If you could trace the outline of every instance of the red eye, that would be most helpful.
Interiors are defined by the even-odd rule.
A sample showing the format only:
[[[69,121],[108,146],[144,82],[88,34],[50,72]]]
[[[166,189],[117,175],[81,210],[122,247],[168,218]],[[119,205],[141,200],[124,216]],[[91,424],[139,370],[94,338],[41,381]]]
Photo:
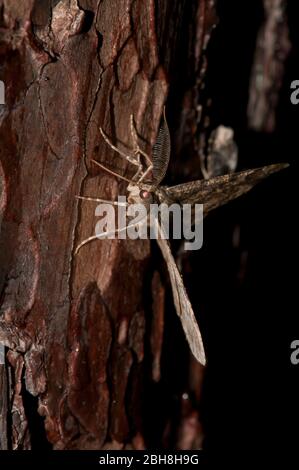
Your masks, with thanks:
[[[143,190],[141,191],[140,192],[140,197],[143,199],[148,199],[151,195],[151,193],[149,191]]]

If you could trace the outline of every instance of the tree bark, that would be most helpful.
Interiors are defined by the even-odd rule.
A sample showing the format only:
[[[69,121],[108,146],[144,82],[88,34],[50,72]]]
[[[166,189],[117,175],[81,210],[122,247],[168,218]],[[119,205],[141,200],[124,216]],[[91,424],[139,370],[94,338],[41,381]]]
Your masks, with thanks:
[[[280,91],[282,86],[285,70],[285,63],[291,49],[291,45],[289,35],[288,21],[286,13],[287,4],[287,0],[263,0],[265,18],[257,37],[255,55],[251,73],[248,107],[248,119],[249,127],[257,131],[272,132],[276,129],[276,113]]]
[[[111,199],[125,193],[126,185],[95,166],[90,159],[100,161],[127,178],[131,173],[130,165],[118,156],[106,145],[99,132],[99,126],[123,148],[132,146],[129,129],[132,113],[145,150],[149,153],[154,142],[163,108],[171,84],[173,94],[168,108],[173,111],[171,121],[180,123],[180,107],[184,96],[183,116],[192,114],[196,98],[193,93],[204,70],[203,52],[215,19],[212,1],[205,0],[180,1],[128,0],[42,0],[1,0],[0,5],[0,30],[1,78],[5,84],[5,106],[1,113],[0,179],[1,237],[1,298],[0,341],[7,349],[5,370],[0,366],[1,387],[0,408],[7,407],[9,420],[0,422],[0,433],[8,435],[0,441],[3,448],[28,449],[49,443],[56,449],[144,448],[154,443],[167,446],[176,441],[179,448],[198,447],[201,438],[198,412],[186,398],[180,410],[182,420],[179,426],[172,423],[171,416],[162,423],[151,423],[145,409],[154,397],[145,396],[147,384],[160,381],[164,328],[164,283],[154,264],[150,264],[150,241],[114,240],[95,241],[83,247],[76,257],[73,251],[80,242],[94,233],[96,207],[93,203],[76,199],[76,194]],[[199,387],[202,371],[188,356],[193,372],[188,388],[196,392],[196,404],[199,399]],[[190,68],[181,71],[182,59],[176,50],[186,46],[184,62]],[[175,142],[180,152],[183,136]]]

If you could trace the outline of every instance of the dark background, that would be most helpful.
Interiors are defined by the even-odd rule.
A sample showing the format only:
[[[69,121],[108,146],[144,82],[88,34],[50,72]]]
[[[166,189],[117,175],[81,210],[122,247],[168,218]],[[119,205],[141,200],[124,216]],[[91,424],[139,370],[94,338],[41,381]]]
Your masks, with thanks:
[[[242,446],[250,448],[270,444],[272,451],[285,444],[290,448],[296,449],[298,445],[298,380],[299,368],[290,364],[290,343],[299,336],[297,306],[297,229],[296,225],[297,203],[297,184],[298,126],[299,108],[290,103],[290,82],[298,78],[298,23],[299,13],[298,2],[289,2],[288,13],[292,50],[286,65],[286,71],[277,112],[277,130],[271,134],[256,133],[248,130],[246,112],[250,70],[254,50],[256,33],[262,14],[260,2],[219,1],[220,23],[214,34],[210,46],[209,74],[215,113],[219,121],[234,128],[239,149],[239,168],[253,167],[276,162],[290,162],[290,168],[264,182],[245,197],[220,210],[208,219],[205,227],[209,234],[206,238],[205,249],[194,258],[194,264],[199,265],[204,260],[205,270],[203,274],[198,268],[198,278],[205,300],[206,309],[205,314],[208,339],[209,366],[207,370],[203,408],[207,429],[207,445],[224,444],[230,447]],[[240,228],[240,249],[236,250],[232,247],[231,238],[236,223]],[[246,263],[242,262],[242,257],[247,257]]]
[[[258,186],[250,194],[212,214],[205,223],[205,248],[192,259],[197,271],[197,283],[193,285],[193,299],[200,288],[205,306],[205,326],[207,338],[209,363],[204,388],[203,412],[207,433],[206,445],[213,447],[220,444],[235,448],[239,445],[250,448],[270,444],[272,449],[286,444],[295,450],[298,445],[298,380],[299,368],[290,364],[290,342],[299,337],[296,277],[297,265],[297,184],[298,126],[299,108],[290,103],[290,82],[298,78],[298,25],[299,13],[298,2],[289,2],[288,12],[292,50],[288,60],[277,113],[277,129],[272,135],[248,131],[246,111],[250,73],[257,29],[263,14],[260,2],[219,1],[218,13],[220,20],[211,40],[209,51],[208,81],[211,90],[215,119],[235,129],[239,152],[239,169],[277,162],[290,162],[290,169],[272,177]],[[240,228],[240,250],[232,247],[232,234],[237,224]]]
[[[263,449],[263,454],[267,457],[266,446],[273,452],[287,445],[288,449],[297,449],[299,436],[298,383],[299,368],[290,363],[290,343],[299,337],[297,294],[297,175],[299,106],[290,103],[290,83],[299,77],[298,63],[299,31],[299,2],[289,1],[288,12],[292,49],[288,58],[277,111],[277,124],[275,132],[268,134],[249,130],[246,116],[250,74],[258,31],[263,18],[262,1],[218,0],[219,24],[213,33],[208,49],[208,69],[205,92],[212,98],[211,117],[213,127],[222,124],[233,128],[239,149],[239,170],[281,162],[290,162],[290,168],[267,179],[248,194],[209,215],[204,224],[204,247],[198,252],[193,252],[189,259],[192,270],[184,276],[194,310],[200,314],[200,322],[207,350],[208,364],[205,375],[201,405],[201,416],[204,427],[205,447],[213,450],[225,447],[236,451],[243,447],[251,453],[253,449]],[[188,373],[183,334],[175,340],[165,339],[171,353],[164,362],[161,384],[147,388],[148,395],[160,397],[148,411],[149,420],[156,429],[156,437],[159,442],[159,424],[169,412],[174,413]],[[170,337],[181,329],[172,326],[176,321],[174,312],[169,306],[166,330]],[[232,241],[237,229],[240,234],[240,242],[235,248]]]

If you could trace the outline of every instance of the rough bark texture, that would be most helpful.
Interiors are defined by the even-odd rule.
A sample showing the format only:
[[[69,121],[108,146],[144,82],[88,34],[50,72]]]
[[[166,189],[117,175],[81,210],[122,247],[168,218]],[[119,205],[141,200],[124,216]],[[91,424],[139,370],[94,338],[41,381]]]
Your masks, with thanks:
[[[111,240],[90,243],[74,257],[74,250],[80,241],[94,233],[94,203],[77,201],[76,194],[112,199],[126,190],[124,184],[96,168],[89,160],[97,159],[122,174],[130,175],[130,168],[104,142],[99,133],[99,125],[116,141],[130,148],[129,117],[132,112],[145,147],[149,152],[154,141],[171,80],[180,66],[176,54],[182,34],[187,30],[186,55],[194,80],[183,85],[191,109],[197,98],[192,95],[204,68],[203,51],[215,20],[212,1],[97,0],[23,0],[1,0],[0,5],[0,28],[1,79],[6,83],[6,105],[1,114],[0,159],[1,196],[0,201],[2,224],[0,257],[1,269],[1,301],[0,340],[7,347],[6,372],[10,376],[8,442],[2,440],[0,445],[22,450],[34,447],[34,430],[40,434],[45,426],[47,440],[57,449],[144,448],[147,444],[143,415],[145,378],[152,371],[153,381],[159,381],[161,375],[160,362],[163,342],[164,290],[158,271],[148,281],[149,241]],[[177,447],[182,448],[198,447],[200,438],[198,413],[188,406],[185,398]],[[202,371],[193,364],[193,389],[197,391]],[[149,304],[151,284],[154,299],[153,314]],[[0,399],[0,407],[7,406]]]
[[[289,54],[291,47],[289,36],[288,20],[286,14],[287,0],[263,0],[265,20],[258,33],[254,61],[251,74],[251,79],[249,92],[248,113],[248,118],[249,126],[256,131],[273,132],[276,126],[276,110],[285,72],[285,62]]]
[[[8,448],[7,431],[8,402],[7,404],[8,398],[7,379],[7,375],[5,364],[0,364],[0,450],[5,450]]]

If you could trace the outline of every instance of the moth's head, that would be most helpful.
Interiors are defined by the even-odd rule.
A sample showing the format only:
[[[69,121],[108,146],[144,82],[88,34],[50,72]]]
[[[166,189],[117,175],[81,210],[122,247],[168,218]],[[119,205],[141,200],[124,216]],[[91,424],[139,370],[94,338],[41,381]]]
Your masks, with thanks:
[[[127,188],[128,193],[128,200],[129,204],[142,204],[148,206],[153,202],[154,196],[153,190],[151,184],[141,183],[139,184],[129,184]]]

